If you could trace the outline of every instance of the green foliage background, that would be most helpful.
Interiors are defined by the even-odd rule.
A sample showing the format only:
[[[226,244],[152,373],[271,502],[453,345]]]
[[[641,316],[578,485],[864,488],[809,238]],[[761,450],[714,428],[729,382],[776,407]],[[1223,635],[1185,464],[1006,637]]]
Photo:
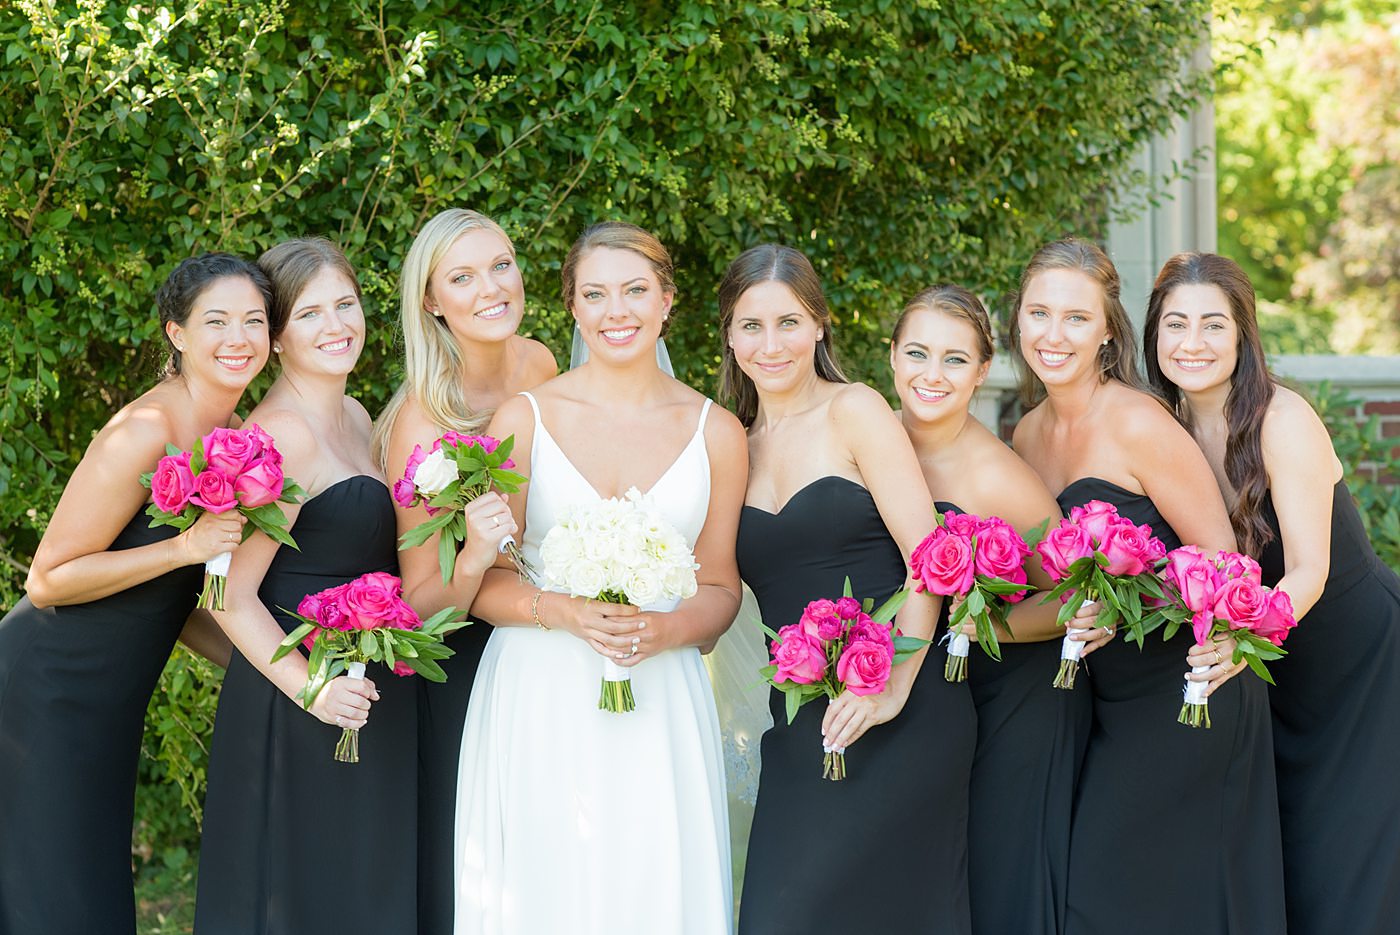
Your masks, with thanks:
[[[17,0],[0,8],[0,388],[0,606],[9,606],[61,488],[96,427],[156,377],[158,341],[151,294],[179,258],[213,248],[252,256],[285,237],[320,233],[341,242],[360,271],[375,328],[352,388],[373,412],[398,381],[395,285],[401,258],[420,223],[446,206],[472,206],[496,217],[515,237],[533,304],[526,328],[563,354],[568,323],[557,295],[557,270],[570,242],[588,222],[623,217],[653,229],[678,258],[679,314],[671,349],[681,377],[711,390],[717,358],[713,287],[727,261],[750,244],[777,240],[804,248],[824,275],[849,369],[882,385],[885,330],[904,297],[932,281],[955,280],[992,296],[1010,286],[1020,264],[1041,241],[1070,232],[1096,234],[1113,190],[1130,181],[1127,156],[1186,107],[1205,79],[1178,68],[1210,13],[1207,2],[853,0],[606,3],[568,0],[461,3],[348,0],[194,0],[171,7]],[[177,657],[151,707],[141,833],[167,850],[195,844],[190,808],[196,808],[213,697],[208,670]]]

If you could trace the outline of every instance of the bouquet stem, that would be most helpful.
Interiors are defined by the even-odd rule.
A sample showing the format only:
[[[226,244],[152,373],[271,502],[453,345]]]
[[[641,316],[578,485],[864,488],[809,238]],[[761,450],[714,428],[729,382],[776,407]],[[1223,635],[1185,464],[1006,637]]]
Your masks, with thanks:
[[[847,775],[844,753],[832,751],[824,754],[822,778],[834,781],[843,781]]]
[[[358,729],[348,729],[344,729],[335,749],[334,759],[339,762],[352,763],[359,763],[359,756]],[[363,679],[365,668],[364,662],[348,662],[347,667],[347,678]]]
[[[203,587],[197,605],[199,609],[221,611],[225,610],[225,584],[231,561],[232,553],[223,553],[205,561],[205,575]]]
[[[1088,628],[1069,628],[1067,635],[1062,639],[1061,662],[1052,686],[1057,689],[1073,690],[1075,687],[1077,675],[1084,648],[1084,642],[1071,639],[1070,634],[1074,634],[1087,632]]]
[[[1208,707],[1208,700],[1205,693],[1208,686],[1207,682],[1195,682],[1187,680],[1184,684],[1184,700],[1178,716],[1178,722],[1195,728],[1205,727],[1209,729],[1211,725]],[[1192,668],[1193,675],[1208,671],[1209,666],[1196,666]]]
[[[629,672],[624,668],[605,660],[605,667],[598,705],[598,709],[614,713],[624,713],[634,711],[636,706],[631,686]]]
[[[526,558],[512,537],[507,536],[501,543],[499,547],[500,552],[507,555],[515,566],[521,581],[527,584],[535,584],[538,579],[538,570]]]
[[[970,643],[969,637],[964,634],[950,630],[944,675],[946,681],[955,683],[966,681],[967,677],[968,658]]]

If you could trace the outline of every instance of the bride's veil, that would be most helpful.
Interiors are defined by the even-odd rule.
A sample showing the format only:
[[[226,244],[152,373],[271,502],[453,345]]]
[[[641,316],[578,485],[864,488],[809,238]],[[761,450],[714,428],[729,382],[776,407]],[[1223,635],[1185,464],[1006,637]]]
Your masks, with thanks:
[[[759,774],[759,740],[772,723],[768,707],[768,689],[759,672],[769,660],[756,602],[748,588],[744,586],[742,603],[736,620],[720,639],[713,651],[704,657],[713,688],[721,731],[728,798],[736,900],[740,892],[748,838],[756,799]],[[588,359],[588,349],[575,324],[570,359],[570,369],[578,367]],[[674,376],[674,371],[663,339],[657,342],[657,364],[668,375]]]

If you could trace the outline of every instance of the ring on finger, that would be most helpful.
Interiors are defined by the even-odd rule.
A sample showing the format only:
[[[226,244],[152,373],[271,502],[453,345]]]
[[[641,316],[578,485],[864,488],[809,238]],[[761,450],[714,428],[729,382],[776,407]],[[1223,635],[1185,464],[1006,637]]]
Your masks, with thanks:
[[[1222,657],[1220,652],[1217,648],[1214,652],[1215,657],[1216,665],[1220,665],[1222,661]]]

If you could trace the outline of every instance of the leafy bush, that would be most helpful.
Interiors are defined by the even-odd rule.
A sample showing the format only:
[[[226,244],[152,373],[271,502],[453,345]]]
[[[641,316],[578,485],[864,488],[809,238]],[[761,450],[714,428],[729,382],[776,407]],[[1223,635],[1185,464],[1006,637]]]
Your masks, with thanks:
[[[213,248],[252,256],[285,237],[321,233],[341,242],[360,271],[374,330],[352,390],[375,411],[398,381],[394,290],[401,259],[420,224],[445,206],[468,205],[492,214],[514,235],[534,302],[527,327],[563,355],[569,326],[554,284],[566,247],[588,222],[623,217],[656,231],[680,265],[672,355],[681,378],[712,391],[718,351],[712,289],[728,260],[753,243],[776,240],[804,248],[824,276],[852,375],[883,377],[886,330],[903,297],[936,280],[958,281],[990,295],[1006,289],[1036,244],[1067,232],[1096,233],[1113,189],[1131,180],[1128,156],[1188,106],[1203,82],[1178,66],[1200,37],[1210,6],[1202,0],[1174,3],[997,0],[974,4],[870,0],[590,3],[562,0],[476,3],[468,17],[447,0],[371,5],[320,0],[188,0],[179,7],[23,0],[0,9],[0,280],[0,510],[0,606],[10,606],[63,484],[97,426],[154,380],[159,345],[151,294],[179,258]],[[193,823],[169,823],[197,806],[214,692],[212,671],[177,655],[150,710],[141,836],[180,847],[193,840]]]
[[[1314,403],[1333,437],[1333,444],[1345,471],[1344,477],[1357,503],[1368,534],[1379,557],[1392,568],[1400,572],[1400,445],[1397,438],[1383,438],[1381,421],[1378,416],[1359,418],[1363,403],[1345,390],[1323,382],[1315,388]]]

